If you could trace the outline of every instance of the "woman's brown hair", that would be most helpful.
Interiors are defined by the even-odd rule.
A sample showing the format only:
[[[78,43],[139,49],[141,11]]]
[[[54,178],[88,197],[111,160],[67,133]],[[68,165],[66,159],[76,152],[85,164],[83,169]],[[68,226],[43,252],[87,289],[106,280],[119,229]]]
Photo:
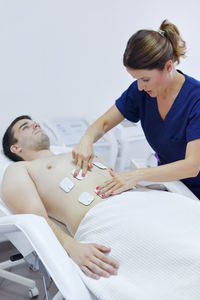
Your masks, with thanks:
[[[123,59],[124,66],[134,69],[157,69],[162,70],[164,67],[166,62],[171,59],[175,63],[179,64],[181,55],[184,58],[186,51],[186,45],[185,41],[181,37],[178,28],[167,20],[163,20],[158,31],[150,30],[140,30],[135,33],[129,40],[126,47],[124,54]]]

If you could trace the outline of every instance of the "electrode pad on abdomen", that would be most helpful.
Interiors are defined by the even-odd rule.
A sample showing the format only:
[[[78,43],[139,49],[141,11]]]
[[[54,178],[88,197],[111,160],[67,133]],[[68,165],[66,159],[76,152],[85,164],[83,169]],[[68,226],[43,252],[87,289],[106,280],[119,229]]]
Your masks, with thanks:
[[[79,197],[78,200],[79,202],[85,205],[89,205],[94,199],[94,196],[91,194],[87,192],[83,192]]]
[[[82,180],[88,177],[86,176],[88,175],[82,176],[82,170],[81,168],[77,176],[74,176],[75,168],[73,171],[72,169],[72,174],[74,177],[75,178],[79,180]]]
[[[107,169],[107,167],[100,162],[95,161],[94,163],[93,161],[93,165],[94,165],[99,168],[102,169]]]
[[[70,192],[70,190],[74,187],[74,183],[68,178],[66,177],[60,182],[59,187],[65,191],[66,192]]]

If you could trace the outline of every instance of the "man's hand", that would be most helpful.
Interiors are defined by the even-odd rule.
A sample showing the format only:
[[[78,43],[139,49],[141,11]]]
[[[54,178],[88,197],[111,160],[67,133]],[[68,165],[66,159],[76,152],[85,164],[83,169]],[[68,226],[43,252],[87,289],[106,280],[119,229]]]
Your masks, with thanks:
[[[108,277],[111,275],[117,275],[117,270],[119,266],[114,260],[106,255],[106,253],[110,252],[111,249],[107,247],[93,243],[88,244],[80,243],[74,240],[73,246],[71,247],[70,252],[68,249],[68,252],[70,256],[77,264],[84,273],[90,277],[94,279],[98,279],[102,276],[103,277]]]

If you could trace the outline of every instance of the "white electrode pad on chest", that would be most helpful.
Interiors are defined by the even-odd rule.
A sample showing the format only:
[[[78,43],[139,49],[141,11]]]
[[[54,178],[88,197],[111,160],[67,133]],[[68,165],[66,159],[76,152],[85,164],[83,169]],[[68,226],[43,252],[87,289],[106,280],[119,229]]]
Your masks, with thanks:
[[[101,163],[99,162],[93,162],[93,166],[94,165],[99,168],[102,169],[107,169],[107,167]]]
[[[79,174],[73,178],[79,179],[77,180],[82,180],[86,178],[87,177],[87,173],[85,176],[82,176],[82,169],[80,169]],[[74,176],[75,169],[73,170],[72,171],[72,175]]]
[[[91,194],[87,192],[83,192],[79,197],[78,200],[79,202],[85,205],[89,205],[94,199],[94,196]]]
[[[65,191],[66,192],[68,192],[73,188],[74,184],[69,178],[66,177],[60,182],[59,187]]]

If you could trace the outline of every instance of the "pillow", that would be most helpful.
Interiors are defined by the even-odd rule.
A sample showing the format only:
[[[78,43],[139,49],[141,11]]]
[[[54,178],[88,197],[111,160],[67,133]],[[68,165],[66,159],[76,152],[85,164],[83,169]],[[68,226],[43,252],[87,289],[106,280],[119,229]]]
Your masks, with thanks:
[[[14,162],[12,161],[4,155],[3,150],[0,150],[0,184],[1,184],[3,177],[3,175],[7,167],[12,163]]]

